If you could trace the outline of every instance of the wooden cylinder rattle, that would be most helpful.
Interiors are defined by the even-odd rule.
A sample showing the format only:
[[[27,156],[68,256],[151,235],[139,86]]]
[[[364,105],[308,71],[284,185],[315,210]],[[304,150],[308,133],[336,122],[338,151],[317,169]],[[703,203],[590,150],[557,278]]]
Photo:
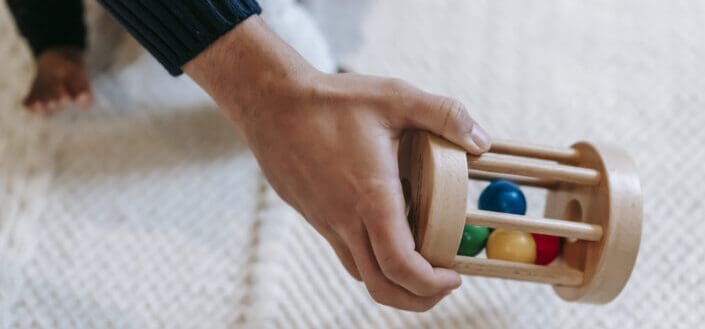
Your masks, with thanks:
[[[552,284],[556,293],[564,300],[594,303],[607,303],[616,297],[624,287],[632,271],[640,245],[642,208],[640,183],[633,163],[623,150],[606,145],[580,142],[569,148],[557,148],[509,142],[495,142],[489,152],[479,156],[470,155],[455,145],[439,137],[423,131],[408,131],[402,138],[399,155],[400,175],[408,208],[408,217],[418,251],[433,265],[453,269],[462,274],[538,282]],[[540,265],[485,258],[456,255],[465,224],[551,235],[564,238],[559,258],[550,265]],[[488,211],[467,209],[469,178],[478,180],[509,179],[518,184],[548,189],[544,218],[539,218]]]

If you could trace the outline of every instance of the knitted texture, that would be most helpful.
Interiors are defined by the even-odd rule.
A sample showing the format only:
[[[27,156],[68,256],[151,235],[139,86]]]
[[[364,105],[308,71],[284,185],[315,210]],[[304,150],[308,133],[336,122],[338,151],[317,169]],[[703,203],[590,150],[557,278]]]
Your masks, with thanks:
[[[249,17],[260,13],[261,9],[255,0],[223,0],[215,2],[207,1],[181,1],[177,2],[156,0],[146,1],[124,1],[99,0],[123,26],[172,74],[177,75],[183,74],[181,67],[196,56],[202,51],[221,36]]]
[[[31,56],[13,33],[0,34],[0,71],[12,79],[0,80],[0,328],[191,328],[700,328],[705,322],[705,260],[702,192],[705,131],[705,80],[704,5],[697,1],[549,1],[544,3],[516,1],[457,1],[433,2],[418,0],[358,1],[353,12],[345,0],[308,1],[344,65],[356,71],[404,78],[429,90],[455,96],[469,105],[473,114],[494,136],[559,146],[580,140],[607,141],[626,148],[639,166],[644,194],[644,231],[640,254],[631,280],[618,299],[603,307],[562,302],[549,286],[467,276],[462,287],[431,311],[417,315],[374,304],[361,284],[349,278],[326,242],[277,198],[263,180],[252,157],[232,129],[187,79],[171,80],[152,58],[136,55],[131,62],[95,80],[99,107],[88,112],[74,111],[49,120],[39,120],[20,111],[19,101],[31,77]],[[265,18],[304,53],[331,68],[323,46],[308,47],[318,34],[296,40],[288,13],[304,14],[298,8]],[[526,188],[530,214],[541,216],[544,192]],[[0,10],[0,30],[12,30],[4,9]],[[469,194],[473,208],[481,185],[473,184]],[[287,0],[272,1],[272,6],[291,5]],[[261,0],[265,15],[272,10]]]

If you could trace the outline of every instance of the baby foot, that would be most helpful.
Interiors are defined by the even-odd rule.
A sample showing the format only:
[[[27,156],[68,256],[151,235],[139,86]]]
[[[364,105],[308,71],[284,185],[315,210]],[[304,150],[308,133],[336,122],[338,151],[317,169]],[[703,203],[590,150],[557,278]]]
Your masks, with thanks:
[[[73,48],[58,47],[45,50],[37,59],[37,73],[29,93],[24,100],[24,105],[33,113],[50,113],[63,106],[74,103],[83,108],[88,108],[92,104],[93,98],[87,77],[83,57],[80,50]]]

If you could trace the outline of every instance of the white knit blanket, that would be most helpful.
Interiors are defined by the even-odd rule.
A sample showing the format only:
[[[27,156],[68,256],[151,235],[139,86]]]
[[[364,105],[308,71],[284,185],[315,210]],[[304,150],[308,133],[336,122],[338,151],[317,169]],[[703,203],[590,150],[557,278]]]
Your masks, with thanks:
[[[89,112],[71,111],[46,121],[21,112],[19,103],[33,72],[28,52],[14,33],[5,8],[0,6],[0,178],[0,328],[576,328],[697,328],[705,326],[705,209],[702,202],[705,154],[705,5],[699,1],[604,0],[588,1],[523,1],[323,0],[307,1],[338,59],[355,71],[402,77],[430,90],[458,97],[470,105],[474,116],[498,137],[565,146],[582,139],[612,142],[630,151],[641,172],[645,205],[643,242],[633,277],[619,298],[607,306],[565,303],[548,286],[466,276],[463,287],[431,311],[420,315],[374,305],[362,286],[347,276],[327,244],[271,192],[251,155],[233,129],[188,79],[172,81],[153,61],[124,46],[112,53],[125,62],[94,78],[100,104]],[[268,21],[319,67],[332,70],[333,64],[316,31],[298,32],[311,20],[290,0],[263,1]],[[542,214],[542,192],[528,188],[529,214]]]

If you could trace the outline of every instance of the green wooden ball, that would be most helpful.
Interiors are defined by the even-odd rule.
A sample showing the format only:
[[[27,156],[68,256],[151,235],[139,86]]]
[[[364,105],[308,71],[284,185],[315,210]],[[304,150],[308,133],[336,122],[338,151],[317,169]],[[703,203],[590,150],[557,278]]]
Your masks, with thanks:
[[[465,256],[475,256],[481,252],[485,248],[490,232],[489,228],[480,226],[470,225],[465,225],[464,228],[460,245],[457,254]]]

